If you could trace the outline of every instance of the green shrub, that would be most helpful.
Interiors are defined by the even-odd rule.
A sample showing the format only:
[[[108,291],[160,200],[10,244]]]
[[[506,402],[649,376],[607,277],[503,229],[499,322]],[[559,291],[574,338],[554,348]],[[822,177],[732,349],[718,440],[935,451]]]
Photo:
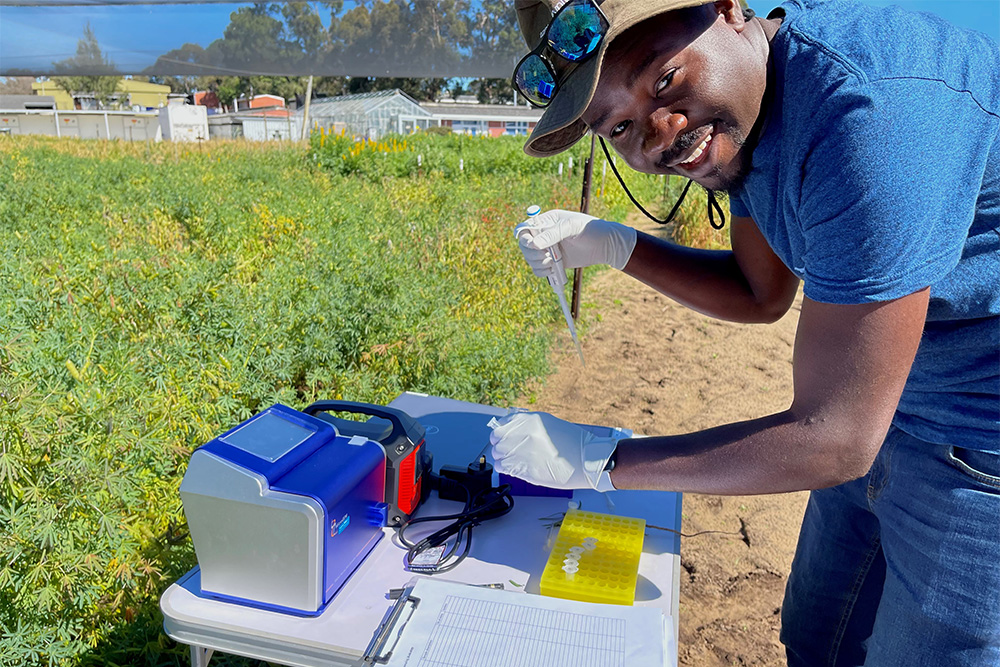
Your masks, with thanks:
[[[561,317],[546,285],[526,270],[510,234],[528,203],[573,208],[579,200],[579,149],[574,173],[558,178],[554,160],[532,160],[520,152],[521,140],[418,135],[360,147],[342,137],[322,141],[314,135],[308,148],[229,142],[194,146],[9,137],[0,143],[0,551],[0,665],[112,664],[186,664],[186,653],[163,636],[157,602],[162,590],[194,564],[177,491],[192,449],[274,401],[301,408],[315,399],[337,397],[383,403],[407,389],[472,401],[503,404],[518,396],[526,381],[545,373],[550,337]],[[610,182],[594,213],[623,219],[629,204]],[[637,194],[651,199],[661,193],[663,180],[636,176]]]

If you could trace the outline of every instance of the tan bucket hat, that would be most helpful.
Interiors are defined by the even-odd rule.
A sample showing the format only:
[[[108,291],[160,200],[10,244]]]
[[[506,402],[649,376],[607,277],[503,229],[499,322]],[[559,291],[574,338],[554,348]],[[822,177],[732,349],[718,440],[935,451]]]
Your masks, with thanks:
[[[588,128],[580,118],[591,101],[598,81],[605,52],[615,37],[644,20],[669,11],[706,4],[713,0],[594,0],[608,19],[609,29],[598,49],[597,53],[572,70],[560,81],[558,90],[529,137],[524,149],[527,154],[537,157],[547,157],[566,150],[586,134]],[[536,47],[552,15],[553,6],[561,4],[553,0],[514,0],[519,27],[529,49]]]

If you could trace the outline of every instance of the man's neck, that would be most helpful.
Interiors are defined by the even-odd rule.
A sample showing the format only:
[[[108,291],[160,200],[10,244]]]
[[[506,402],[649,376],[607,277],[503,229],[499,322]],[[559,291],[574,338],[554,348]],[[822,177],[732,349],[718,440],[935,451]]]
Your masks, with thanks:
[[[772,50],[771,46],[774,38],[783,21],[783,16],[767,19],[758,19],[766,41],[766,86],[761,105],[761,113],[764,118],[760,129],[762,132],[767,122],[767,117],[774,91],[774,75],[772,57]]]
[[[757,36],[759,47],[763,52],[766,70],[766,86],[761,100],[761,104],[757,119],[750,133],[746,138],[748,152],[744,169],[748,172],[752,163],[751,155],[761,136],[767,128],[774,91],[772,55],[771,44],[782,22],[782,18],[764,19],[755,16],[752,20],[757,23],[761,31]]]
[[[755,17],[755,20],[758,21],[763,31],[768,44],[771,43],[782,22],[783,18],[779,16],[775,18],[763,18]]]

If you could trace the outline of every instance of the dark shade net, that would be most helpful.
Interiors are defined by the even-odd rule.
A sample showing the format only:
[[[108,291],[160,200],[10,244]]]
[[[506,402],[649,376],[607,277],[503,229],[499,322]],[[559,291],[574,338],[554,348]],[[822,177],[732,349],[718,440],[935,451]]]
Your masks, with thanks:
[[[520,56],[526,51],[518,33],[512,0],[460,1],[402,0],[254,3],[188,2],[64,2],[60,0],[0,0],[0,75],[98,75],[102,74],[169,75],[304,75],[368,77],[508,77]]]

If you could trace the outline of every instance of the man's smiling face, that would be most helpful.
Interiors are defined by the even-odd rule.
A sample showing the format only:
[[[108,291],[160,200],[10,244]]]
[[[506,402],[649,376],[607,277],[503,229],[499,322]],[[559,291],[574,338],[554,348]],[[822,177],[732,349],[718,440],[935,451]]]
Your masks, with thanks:
[[[744,145],[760,112],[766,81],[766,48],[761,50],[759,41],[749,39],[739,4],[733,0],[677,11],[642,22],[614,40],[606,53],[598,86],[583,119],[591,129],[608,140],[631,167],[642,172],[682,175],[711,190],[726,190],[738,183],[748,168],[750,148]]]

